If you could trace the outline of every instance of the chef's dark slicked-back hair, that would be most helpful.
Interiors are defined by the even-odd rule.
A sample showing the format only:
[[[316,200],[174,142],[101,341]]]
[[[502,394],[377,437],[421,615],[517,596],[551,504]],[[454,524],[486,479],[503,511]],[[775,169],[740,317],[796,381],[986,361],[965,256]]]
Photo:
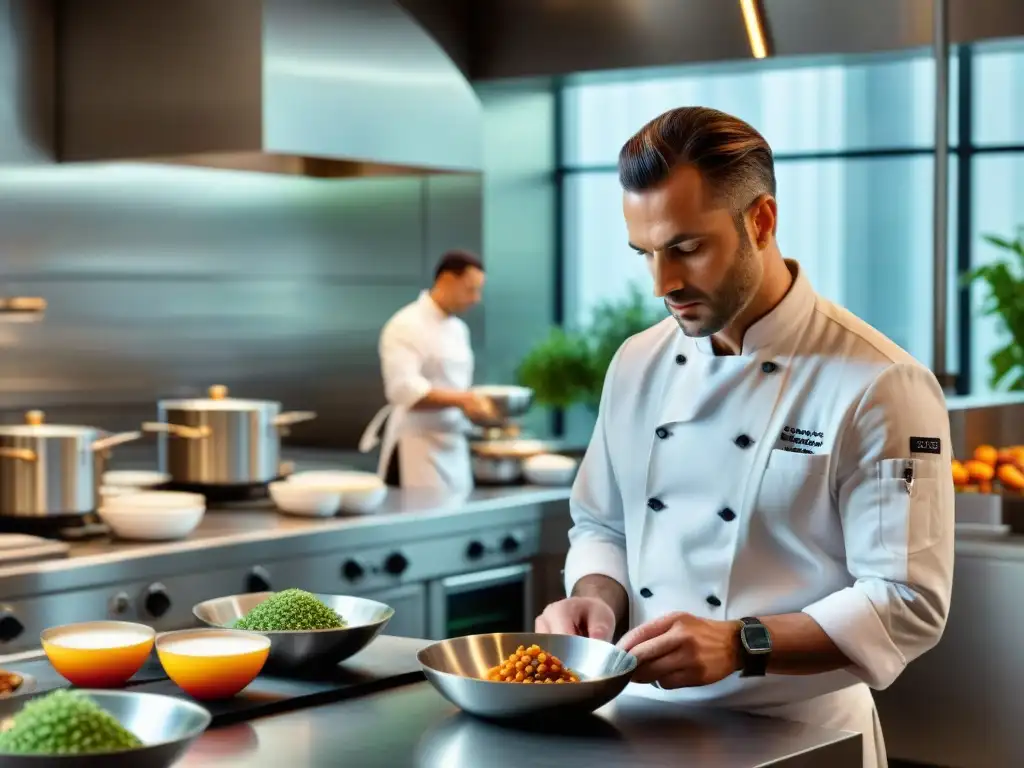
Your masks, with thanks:
[[[717,200],[737,210],[747,205],[763,194],[775,195],[776,183],[772,150],[762,135],[746,122],[720,111],[703,107],[681,107],[666,112],[650,121],[625,143],[620,152],[618,166],[620,183],[627,192],[644,192],[657,187],[667,179],[675,169],[687,165],[695,167],[710,185]]]
[[[446,273],[451,273],[458,276],[464,274],[467,269],[474,268],[484,271],[484,267],[481,259],[476,255],[464,250],[452,250],[444,254],[440,259],[435,269],[435,281]]]

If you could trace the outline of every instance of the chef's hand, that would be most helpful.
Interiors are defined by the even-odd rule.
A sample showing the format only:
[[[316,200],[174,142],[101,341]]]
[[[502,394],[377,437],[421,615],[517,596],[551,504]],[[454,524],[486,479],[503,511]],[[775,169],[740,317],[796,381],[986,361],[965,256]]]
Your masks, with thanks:
[[[539,633],[574,635],[610,641],[614,634],[616,619],[613,609],[604,601],[594,597],[570,597],[548,605],[535,621],[535,631]]]
[[[631,653],[638,658],[639,664],[631,681],[639,683],[657,683],[666,689],[708,685],[719,681],[741,669],[739,645],[739,626],[737,622],[703,619],[686,613],[674,612],[638,626],[622,637],[618,644],[619,648]]]
[[[474,393],[467,392],[461,402],[461,408],[466,417],[475,422],[492,420],[497,414],[496,407],[490,398]]]

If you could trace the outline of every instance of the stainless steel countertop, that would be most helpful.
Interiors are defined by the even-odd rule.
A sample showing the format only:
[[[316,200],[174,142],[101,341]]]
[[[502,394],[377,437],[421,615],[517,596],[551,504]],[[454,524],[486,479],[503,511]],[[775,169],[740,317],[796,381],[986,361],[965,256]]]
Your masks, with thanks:
[[[570,489],[566,487],[548,488],[520,486],[503,488],[479,488],[466,495],[452,496],[434,492],[391,489],[381,507],[372,514],[340,516],[322,520],[281,515],[267,499],[208,511],[197,530],[184,540],[169,542],[127,542],[105,539],[73,543],[68,557],[0,568],[0,592],[6,599],[68,589],[120,579],[126,566],[131,566],[134,579],[164,572],[184,572],[216,558],[224,564],[251,562],[270,556],[313,554],[380,541],[383,532],[400,525],[402,537],[439,536],[476,524],[482,526],[499,511],[528,513],[529,508],[568,500]],[[298,463],[300,469],[324,465]]]
[[[696,766],[707,768],[799,767],[862,768],[860,735],[720,710],[696,709],[624,695],[578,725],[543,722],[531,731],[486,723],[459,712],[425,681],[338,703],[210,730],[193,746],[178,768],[220,765],[265,768],[353,765],[362,768],[503,768],[510,766],[537,768]],[[398,652],[414,653],[425,641],[388,638]]]

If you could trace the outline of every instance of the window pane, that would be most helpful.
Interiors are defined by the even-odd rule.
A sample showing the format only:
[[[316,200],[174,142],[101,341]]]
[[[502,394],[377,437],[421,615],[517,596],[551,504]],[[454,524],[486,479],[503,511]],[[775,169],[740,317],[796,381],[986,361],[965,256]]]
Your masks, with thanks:
[[[776,164],[779,186],[779,243],[784,255],[800,261],[818,292],[851,310],[926,364],[930,364],[932,336],[932,160],[926,156],[895,158],[786,161]],[[619,200],[621,193],[614,172],[568,174],[565,188],[567,317],[571,322],[585,320],[596,301],[623,297],[631,280],[649,291],[651,283],[644,261],[629,249]],[[949,359],[955,360],[956,280],[950,258]]]
[[[978,266],[1007,258],[1008,254],[982,241],[982,235],[992,234],[1008,238],[1015,236],[1017,227],[1024,224],[1024,152],[1011,154],[981,155],[975,157],[972,197],[973,210],[972,257],[973,265]],[[990,392],[991,354],[1009,341],[1011,337],[999,319],[981,315],[981,309],[989,290],[984,284],[972,285],[972,394]]]
[[[1024,45],[1017,43],[1010,49],[1004,44],[998,47],[977,50],[974,59],[973,85],[974,93],[973,117],[975,144],[980,145],[1005,144],[1024,144]]]
[[[677,75],[642,80],[576,84],[564,88],[565,128],[563,151],[566,166],[608,166],[614,163],[622,143],[648,120],[669,109],[688,104],[718,108],[746,120],[763,133],[777,154],[933,146],[934,64],[929,57],[895,59],[887,58],[866,62],[780,68],[758,64],[711,68],[680,68]],[[950,69],[955,84],[956,66]]]

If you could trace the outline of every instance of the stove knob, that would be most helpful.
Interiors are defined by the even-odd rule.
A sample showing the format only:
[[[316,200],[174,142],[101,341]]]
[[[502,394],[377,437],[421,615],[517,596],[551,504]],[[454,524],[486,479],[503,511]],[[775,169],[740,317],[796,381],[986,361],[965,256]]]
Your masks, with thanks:
[[[160,618],[171,608],[171,601],[166,589],[163,585],[158,583],[150,586],[147,591],[144,603],[145,610],[151,616],[155,618]]]
[[[342,577],[353,582],[362,579],[365,574],[365,570],[361,564],[354,560],[349,559],[342,566]]]
[[[266,569],[260,566],[254,566],[248,574],[246,581],[246,591],[249,593],[256,593],[272,591],[270,576]]]
[[[485,547],[480,541],[472,541],[468,546],[466,550],[466,557],[471,560],[476,560],[482,557],[485,553]]]
[[[16,617],[11,609],[6,608],[0,609],[0,643],[5,643],[13,641],[21,635],[24,629],[23,625]]]
[[[124,592],[120,592],[115,594],[110,603],[110,610],[113,615],[123,615],[129,611],[130,607],[130,599],[128,594]]]
[[[400,576],[407,568],[409,563],[406,557],[400,553],[393,553],[384,561],[384,570],[389,574],[396,576]]]
[[[518,538],[513,535],[508,535],[502,540],[501,545],[502,552],[509,554],[515,553],[520,547],[520,542]]]

